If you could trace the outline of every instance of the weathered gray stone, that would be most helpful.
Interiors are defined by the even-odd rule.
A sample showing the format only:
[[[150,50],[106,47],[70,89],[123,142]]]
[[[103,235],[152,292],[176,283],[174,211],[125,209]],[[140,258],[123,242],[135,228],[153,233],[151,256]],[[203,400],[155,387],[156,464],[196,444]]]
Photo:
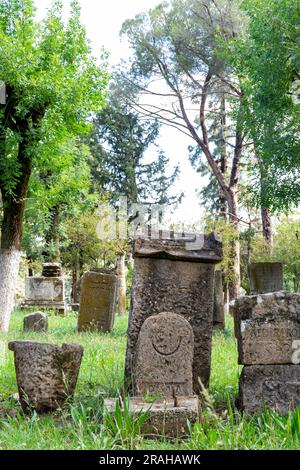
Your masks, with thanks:
[[[275,292],[283,290],[283,266],[281,263],[266,262],[262,263],[253,263],[249,265],[249,269],[250,291],[254,294]]]
[[[37,307],[40,309],[52,309],[62,314],[64,314],[66,310],[65,295],[65,284],[63,278],[51,277],[27,277],[25,281],[25,301],[21,303],[21,308],[26,308]]]
[[[15,366],[21,406],[26,413],[33,410],[39,413],[44,413],[56,410],[63,405],[66,399],[73,395],[76,385],[83,353],[83,347],[77,344],[64,344],[60,347],[55,345],[42,343],[31,341],[14,341],[9,343],[9,349],[14,352]]]
[[[236,300],[234,306],[235,330],[236,337],[238,341],[239,363],[248,365],[263,364],[291,364],[293,353],[293,341],[300,340],[300,294],[281,291],[277,293],[264,294],[252,296],[241,297]]]
[[[147,394],[166,397],[178,396],[193,397],[193,379],[192,374],[193,352],[194,342],[192,329],[188,321],[181,316],[173,313],[161,313],[147,319],[142,326],[139,337],[134,360],[133,376],[134,384],[134,394],[137,396],[143,396]]]
[[[141,327],[147,318],[162,312],[172,312],[183,316],[192,325],[194,337],[193,383],[194,391],[199,392],[199,377],[205,386],[208,385],[210,373],[211,347],[213,316],[214,264],[222,260],[222,243],[213,235],[203,238],[203,247],[196,250],[190,250],[191,246],[178,239],[164,240],[137,240],[134,249],[135,258],[131,308],[130,314],[125,372],[127,385],[130,389],[130,383],[133,376],[133,360]]]
[[[215,328],[224,329],[225,325],[225,314],[224,299],[223,284],[223,280],[222,271],[216,269],[215,273],[214,294],[214,303],[213,320],[213,324]]]
[[[82,276],[73,286],[72,294],[73,304],[80,304],[81,291],[82,283]]]
[[[183,236],[177,233],[173,233],[171,238],[162,238],[163,233],[152,233],[151,238],[141,237],[136,239],[134,246],[134,257],[157,258],[175,260],[210,263],[215,264],[223,260],[223,252],[221,240],[213,231],[210,235],[195,233],[186,234]]]
[[[112,331],[114,325],[115,309],[115,304],[117,281],[117,276],[114,274],[105,274],[101,272],[89,272],[84,274],[82,282],[80,308],[80,312],[78,322],[78,331],[95,331],[108,332]]]
[[[62,278],[31,277],[27,277],[25,281],[25,294],[27,300],[38,301],[49,301],[60,302],[64,300],[64,283]]]
[[[300,365],[255,365],[251,366],[244,366],[243,372],[240,378],[239,390],[238,407],[247,414],[254,414],[262,410],[264,406],[271,408],[283,415],[300,406]]]
[[[46,313],[40,312],[35,312],[30,314],[29,314],[24,317],[24,332],[34,331],[35,332],[39,332],[44,331],[45,333],[48,329],[48,316]]]
[[[145,402],[142,398],[134,397],[129,399],[129,410],[132,415],[138,417],[142,413],[149,412],[149,417],[142,426],[141,433],[150,438],[163,436],[175,438],[183,438],[189,435],[188,421],[191,425],[199,421],[199,403],[197,397],[189,398],[179,397],[176,403],[176,407],[173,399],[160,400],[152,404]],[[104,405],[109,413],[114,414],[116,407],[116,398],[112,398],[104,400]]]
[[[44,263],[43,265],[42,276],[45,277],[61,277],[62,273],[61,264],[59,263]]]

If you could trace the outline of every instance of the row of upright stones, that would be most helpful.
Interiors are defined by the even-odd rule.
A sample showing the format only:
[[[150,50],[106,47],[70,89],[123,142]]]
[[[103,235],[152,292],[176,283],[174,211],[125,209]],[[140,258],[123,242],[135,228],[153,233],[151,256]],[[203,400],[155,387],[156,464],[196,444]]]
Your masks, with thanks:
[[[238,407],[247,414],[254,414],[266,407],[274,409],[281,414],[286,414],[291,410],[300,405],[300,361],[297,355],[297,348],[300,349],[300,294],[283,292],[283,280],[282,265],[278,263],[260,263],[251,265],[249,270],[250,286],[253,295],[238,298],[231,307],[235,322],[235,333],[238,345],[238,361],[243,367],[239,383]]]
[[[130,403],[131,411],[139,413],[149,407],[149,396],[154,397],[156,402],[151,405],[151,413],[142,432],[177,436],[187,433],[187,421],[192,423],[198,420],[198,396],[201,382],[206,387],[209,381],[211,357],[211,345],[214,316],[222,304],[215,301],[215,265],[222,260],[222,243],[212,232],[212,235],[181,237],[173,233],[169,239],[162,239],[159,234],[153,239],[137,239],[134,245],[134,273],[125,370],[125,386],[131,397]],[[83,352],[82,346],[65,344],[61,347],[30,341],[15,341],[9,344],[15,355],[15,362],[21,403],[24,410],[33,409],[39,412],[52,411],[62,404],[74,391]],[[78,331],[111,331],[114,320],[114,304],[118,277],[112,272],[96,270],[84,275],[81,283],[80,310],[78,324]],[[50,306],[49,302],[62,301],[54,295],[63,296],[63,285],[59,282],[61,274],[56,266],[44,265],[43,277],[27,279],[27,299],[23,306],[36,305],[43,307]],[[40,312],[24,317],[24,327],[26,331],[47,330],[47,317]],[[105,403],[108,409],[114,410],[115,400],[109,399]],[[220,323],[225,320],[214,318]]]
[[[208,386],[210,374],[212,333],[214,325],[224,328],[224,307],[222,274],[214,268],[222,259],[222,243],[213,233],[199,237],[192,235],[181,238],[175,233],[168,240],[158,234],[152,238],[138,238],[134,245],[134,274],[127,344],[125,371],[125,387],[130,396],[129,407],[134,414],[149,408],[149,396],[155,399],[151,406],[151,413],[142,431],[148,434],[165,434],[171,436],[187,434],[187,420],[191,423],[199,421],[198,398],[201,385]],[[239,386],[238,406],[247,413],[256,413],[265,405],[283,414],[300,404],[300,353],[300,294],[283,292],[282,265],[277,263],[258,263],[250,266],[249,278],[252,295],[238,298],[232,306],[239,356],[239,363],[243,365]],[[55,410],[74,391],[80,366],[83,350],[80,345],[65,345],[61,347],[34,342],[15,341],[9,345],[14,352],[21,402],[24,409],[31,407],[41,412]],[[81,284],[80,310],[78,324],[78,331],[112,331],[114,319],[117,277],[112,271],[95,270],[84,275]],[[28,278],[26,305],[38,305],[45,307],[46,300],[59,308],[65,294],[59,266],[45,264],[42,278]],[[39,312],[24,319],[25,331],[47,329],[47,317]],[[116,399],[106,399],[105,406],[113,412],[116,404]]]

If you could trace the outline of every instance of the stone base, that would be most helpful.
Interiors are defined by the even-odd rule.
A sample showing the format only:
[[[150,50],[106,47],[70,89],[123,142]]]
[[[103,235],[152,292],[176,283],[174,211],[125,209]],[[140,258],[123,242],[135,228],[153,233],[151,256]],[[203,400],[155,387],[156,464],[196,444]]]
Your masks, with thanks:
[[[66,303],[64,302],[44,301],[24,300],[20,305],[20,309],[38,309],[42,311],[47,310],[54,310],[57,314],[61,315],[65,315],[67,308]]]
[[[149,409],[149,419],[142,425],[141,433],[147,437],[151,438],[156,437],[163,436],[175,438],[180,437],[182,438],[188,436],[188,422],[193,424],[199,421],[199,402],[197,397],[188,398],[182,397],[178,397],[178,406],[174,407],[174,399],[170,398],[162,400],[159,400],[152,404],[144,401],[141,397],[131,397],[129,403],[129,411],[133,416],[137,416]],[[116,406],[117,399],[113,398],[109,398],[104,401],[104,405],[110,414],[114,414]]]
[[[237,404],[238,408],[248,414],[254,414],[260,411],[265,406],[274,410],[283,415],[300,406],[300,365],[295,365],[289,364],[287,365],[264,365],[244,366],[240,379],[239,386],[239,396]]]

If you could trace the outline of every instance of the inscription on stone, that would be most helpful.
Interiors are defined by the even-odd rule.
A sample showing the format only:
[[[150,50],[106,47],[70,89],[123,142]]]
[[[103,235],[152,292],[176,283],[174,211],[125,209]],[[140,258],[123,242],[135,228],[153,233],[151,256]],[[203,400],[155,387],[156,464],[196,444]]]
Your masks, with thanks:
[[[153,394],[157,394],[168,397],[177,396],[193,397],[192,373],[193,351],[194,344],[193,331],[189,323],[182,316],[172,313],[160,313],[160,314],[152,316],[145,321],[140,331],[134,364],[134,376],[135,392],[137,396],[142,396],[148,393]]]
[[[97,331],[108,332],[112,330],[114,323],[114,315],[117,279],[116,274],[108,274],[97,272],[89,272],[84,274],[82,281],[80,307],[80,311],[78,323],[78,331]]]

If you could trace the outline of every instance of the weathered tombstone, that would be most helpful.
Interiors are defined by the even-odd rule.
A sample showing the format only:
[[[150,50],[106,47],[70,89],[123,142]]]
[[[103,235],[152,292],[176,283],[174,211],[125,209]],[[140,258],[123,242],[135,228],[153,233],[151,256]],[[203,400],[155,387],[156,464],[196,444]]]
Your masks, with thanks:
[[[176,396],[193,397],[193,382],[192,369],[194,344],[193,331],[188,321],[181,316],[173,313],[161,313],[150,317],[143,324],[140,332],[134,360],[133,379],[134,377],[134,394],[137,396],[142,396],[146,394],[151,394],[168,397]]]
[[[73,395],[76,385],[83,354],[83,347],[77,344],[64,344],[59,346],[31,341],[14,341],[9,343],[9,349],[14,352],[15,367],[21,406],[26,413],[34,410],[39,413],[44,413],[55,411],[65,403],[66,399]]]
[[[95,271],[91,271],[84,274],[82,282],[79,319],[78,320],[78,331],[93,331],[108,332],[112,331],[114,325],[115,311],[115,304],[117,281],[117,276],[112,273],[107,273]]]
[[[240,378],[238,405],[242,410],[249,414],[256,413],[266,405],[276,410],[280,413],[286,413],[300,404],[300,361],[297,355],[299,351],[300,325],[300,294],[279,291],[281,292],[242,297],[236,300],[233,308],[235,324],[235,333],[238,341],[239,363],[244,365],[243,371]]]
[[[192,328],[188,321],[178,314],[170,313],[161,313],[147,318],[141,329],[135,354],[133,371],[135,396],[129,399],[127,406],[132,414],[138,416],[147,410],[149,415],[141,430],[143,434],[152,436],[163,435],[176,438],[188,435],[188,423],[193,424],[199,420],[199,410],[198,397],[193,396],[193,379],[192,370],[194,341]],[[106,399],[105,406],[110,413],[114,413],[117,399]]]
[[[77,282],[73,285],[72,294],[72,310],[75,311],[79,312],[80,308],[81,286],[82,288],[82,277],[79,278]]]
[[[24,332],[28,332],[32,331],[37,332],[46,332],[48,329],[48,316],[46,313],[40,312],[36,312],[29,314],[24,317]]]
[[[253,263],[249,265],[249,269],[250,291],[254,294],[276,292],[283,290],[283,266],[281,263],[266,262],[262,263]]]
[[[240,377],[238,407],[247,414],[254,414],[266,407],[271,408],[284,415],[300,406],[300,365],[291,364],[281,365],[261,365],[245,366]]]
[[[293,352],[293,341],[300,340],[300,294],[281,291],[277,293],[264,294],[237,298],[234,307],[235,332],[238,343],[239,359],[239,364],[250,365],[291,364]]]
[[[47,263],[43,265],[43,275],[39,277],[27,277],[25,281],[25,301],[21,303],[21,308],[26,308],[37,307],[40,309],[49,309],[54,310],[60,314],[64,314],[66,310],[65,293],[65,285],[63,277],[61,277],[61,268],[59,264],[55,263]],[[60,274],[56,278],[53,274]],[[53,269],[50,267],[53,266]]]
[[[130,389],[133,369],[133,361],[140,331],[144,322],[150,317],[163,311],[176,313],[183,316],[191,324],[194,335],[193,384],[194,391],[199,392],[199,377],[205,386],[208,385],[210,373],[211,347],[213,319],[214,265],[222,260],[222,243],[213,233],[209,235],[190,235],[185,238],[180,238],[176,233],[171,239],[150,239],[140,238],[136,240],[134,248],[134,274],[128,336],[125,374],[126,378],[126,384]]]
[[[213,323],[214,327],[220,329],[224,329],[225,325],[225,312],[224,299],[223,284],[223,280],[222,271],[216,269],[215,273],[214,292],[214,304],[213,319]]]

